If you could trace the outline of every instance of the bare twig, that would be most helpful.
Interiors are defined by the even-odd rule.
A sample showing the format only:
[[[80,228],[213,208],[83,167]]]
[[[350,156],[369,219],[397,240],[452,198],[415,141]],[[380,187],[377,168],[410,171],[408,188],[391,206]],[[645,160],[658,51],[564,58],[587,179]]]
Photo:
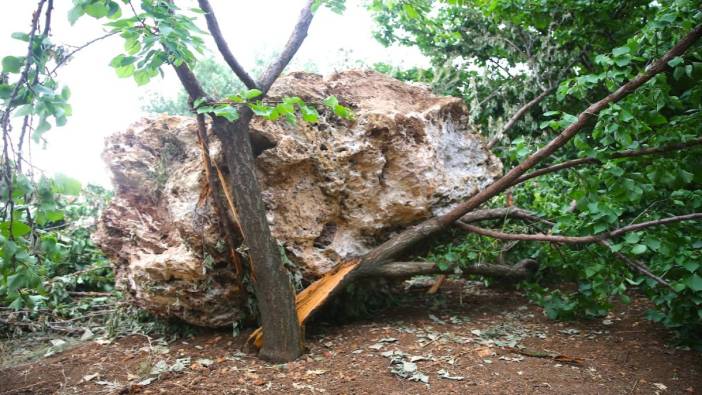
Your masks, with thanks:
[[[95,38],[77,47],[66,55],[62,57],[61,61],[56,64],[49,74],[54,74],[57,70],[60,67],[70,60],[76,53],[84,49],[97,42],[117,34],[120,31],[114,31]]]

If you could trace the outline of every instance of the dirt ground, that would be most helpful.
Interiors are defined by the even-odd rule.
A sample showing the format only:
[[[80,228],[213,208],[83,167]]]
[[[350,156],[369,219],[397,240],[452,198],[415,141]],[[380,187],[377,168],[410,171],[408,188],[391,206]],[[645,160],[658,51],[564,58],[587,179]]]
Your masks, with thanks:
[[[599,321],[558,323],[546,319],[539,308],[530,304],[516,292],[488,289],[473,283],[454,282],[444,286],[438,295],[427,298],[423,290],[407,291],[400,305],[388,309],[372,319],[341,325],[315,323],[308,328],[308,353],[297,361],[279,365],[266,363],[239,351],[247,332],[233,339],[230,332],[210,332],[171,342],[139,336],[126,337],[109,343],[105,340],[60,344],[55,337],[35,340],[31,348],[14,346],[16,340],[3,340],[0,368],[0,394],[106,394],[110,393],[177,394],[231,393],[358,394],[510,394],[541,393],[568,394],[692,394],[702,392],[702,354],[668,345],[669,333],[642,318],[648,305],[639,298]],[[69,348],[44,358],[44,353],[55,351],[58,346]],[[30,362],[16,362],[38,354],[43,356]]]

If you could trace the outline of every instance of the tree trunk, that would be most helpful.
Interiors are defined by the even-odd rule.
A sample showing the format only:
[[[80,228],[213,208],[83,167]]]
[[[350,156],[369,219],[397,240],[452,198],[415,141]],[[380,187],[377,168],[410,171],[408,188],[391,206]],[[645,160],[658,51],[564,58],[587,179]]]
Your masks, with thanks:
[[[261,324],[270,334],[260,352],[262,358],[277,362],[287,362],[295,359],[303,353],[303,337],[299,319],[295,307],[295,294],[287,271],[284,267],[278,247],[270,232],[260,189],[255,171],[255,164],[249,132],[249,125],[254,113],[245,105],[240,111],[240,117],[234,124],[221,117],[212,116],[212,129],[222,146],[223,161],[226,168],[220,169],[230,181],[221,184],[226,195],[232,197],[251,267],[253,284],[258,306]],[[191,100],[207,97],[191,70],[184,63],[174,68]]]
[[[254,159],[248,133],[248,125],[253,113],[247,108],[242,108],[240,119],[234,123],[218,117],[213,119],[213,131],[222,143],[224,163],[230,179],[226,186],[234,200],[252,270],[252,277],[262,326],[266,328],[267,334],[265,343],[260,352],[262,358],[278,362],[295,360],[303,352],[302,332],[295,309],[294,300],[294,290],[291,284],[288,273],[282,262],[279,249],[270,232],[258,182],[255,174]]]

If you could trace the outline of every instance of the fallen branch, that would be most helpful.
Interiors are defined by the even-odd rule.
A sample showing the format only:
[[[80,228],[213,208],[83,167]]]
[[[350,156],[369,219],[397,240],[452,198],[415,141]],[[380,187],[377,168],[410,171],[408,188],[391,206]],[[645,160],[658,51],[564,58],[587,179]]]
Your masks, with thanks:
[[[458,205],[444,215],[431,218],[394,236],[359,259],[348,260],[340,264],[336,269],[319,279],[297,295],[296,306],[299,320],[302,325],[332,294],[373,268],[387,263],[419,242],[440,231],[514,184],[516,180],[537,164],[568,142],[600,112],[611,104],[619,101],[637,89],[656,75],[668,69],[667,63],[675,57],[681,55],[702,36],[702,24],[698,25],[662,57],[655,61],[643,72],[604,98],[591,105],[579,115],[577,121],[566,128],[552,140],[502,177],[481,191],[472,190],[467,201]],[[263,334],[260,328],[253,332],[248,341],[259,348],[263,343]]]
[[[661,147],[647,148],[639,150],[631,150],[616,152],[610,155],[610,159],[628,158],[659,154],[663,154],[684,149],[691,148],[702,145],[702,136],[687,142],[672,144]],[[602,164],[601,160],[591,157],[587,157],[570,160],[557,164],[533,171],[520,177],[515,181],[514,185],[522,183],[530,179],[565,169],[586,165],[595,165]]]
[[[373,267],[371,270],[364,272],[365,276],[373,277],[394,278],[403,278],[418,275],[441,274],[454,274],[454,268],[441,269],[434,262],[418,261],[409,261],[407,262],[393,262],[385,265]],[[498,277],[513,279],[525,279],[535,272],[538,268],[538,264],[535,260],[529,259],[524,259],[514,265],[510,265],[486,263],[476,263],[472,265],[460,268],[460,272],[465,275],[478,275]]]
[[[479,227],[457,221],[456,225],[462,229],[477,234],[502,240],[539,241],[574,244],[594,243],[620,236],[626,233],[654,226],[658,226],[676,222],[687,221],[702,220],[702,213],[694,213],[685,215],[671,217],[634,224],[598,234],[585,236],[571,236],[536,234],[526,234],[508,233]]]
[[[495,208],[485,209],[473,211],[461,217],[460,222],[469,223],[478,222],[488,220],[496,220],[509,218],[513,218],[533,222],[541,222],[550,226],[554,226],[554,223],[544,219],[535,214],[524,209],[512,206],[513,207]]]
[[[671,284],[663,278],[652,273],[648,267],[642,262],[633,259],[617,251],[612,251],[611,245],[604,239],[590,241],[595,242],[609,249],[616,257],[622,261],[633,270],[652,279],[658,283],[669,288],[673,289]],[[479,230],[479,232],[492,233],[492,235],[484,234],[483,235],[488,237],[499,236],[494,238],[500,238],[504,240],[503,236],[510,237],[515,235],[513,234],[493,231],[465,224],[458,220],[457,225],[465,230],[473,232],[475,230]],[[531,241],[547,241],[562,242],[564,241],[548,240],[543,240],[542,237],[551,235],[526,235],[529,236],[537,236],[538,240],[535,238],[530,238]],[[651,222],[635,224],[639,226],[646,224],[651,224],[657,221],[649,221]],[[630,227],[619,228],[618,231],[620,231]]]
[[[565,363],[569,364],[580,365],[584,363],[585,359],[578,357],[574,357],[548,351],[539,351],[525,348],[507,347],[502,348],[506,350],[513,353],[531,357],[540,358],[545,358],[553,360],[557,362]]]

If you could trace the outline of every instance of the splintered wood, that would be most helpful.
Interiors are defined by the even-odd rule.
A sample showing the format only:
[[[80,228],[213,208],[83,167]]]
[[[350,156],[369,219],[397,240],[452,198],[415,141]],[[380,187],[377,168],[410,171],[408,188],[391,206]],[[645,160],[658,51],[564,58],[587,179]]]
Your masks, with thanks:
[[[315,311],[326,302],[329,297],[349,274],[358,266],[359,260],[355,259],[341,264],[333,271],[325,275],[297,294],[296,299],[296,310],[300,324],[303,325],[312,314]],[[247,341],[248,344],[253,346],[257,349],[261,348],[263,344],[263,332],[262,328],[257,328],[250,336]]]

